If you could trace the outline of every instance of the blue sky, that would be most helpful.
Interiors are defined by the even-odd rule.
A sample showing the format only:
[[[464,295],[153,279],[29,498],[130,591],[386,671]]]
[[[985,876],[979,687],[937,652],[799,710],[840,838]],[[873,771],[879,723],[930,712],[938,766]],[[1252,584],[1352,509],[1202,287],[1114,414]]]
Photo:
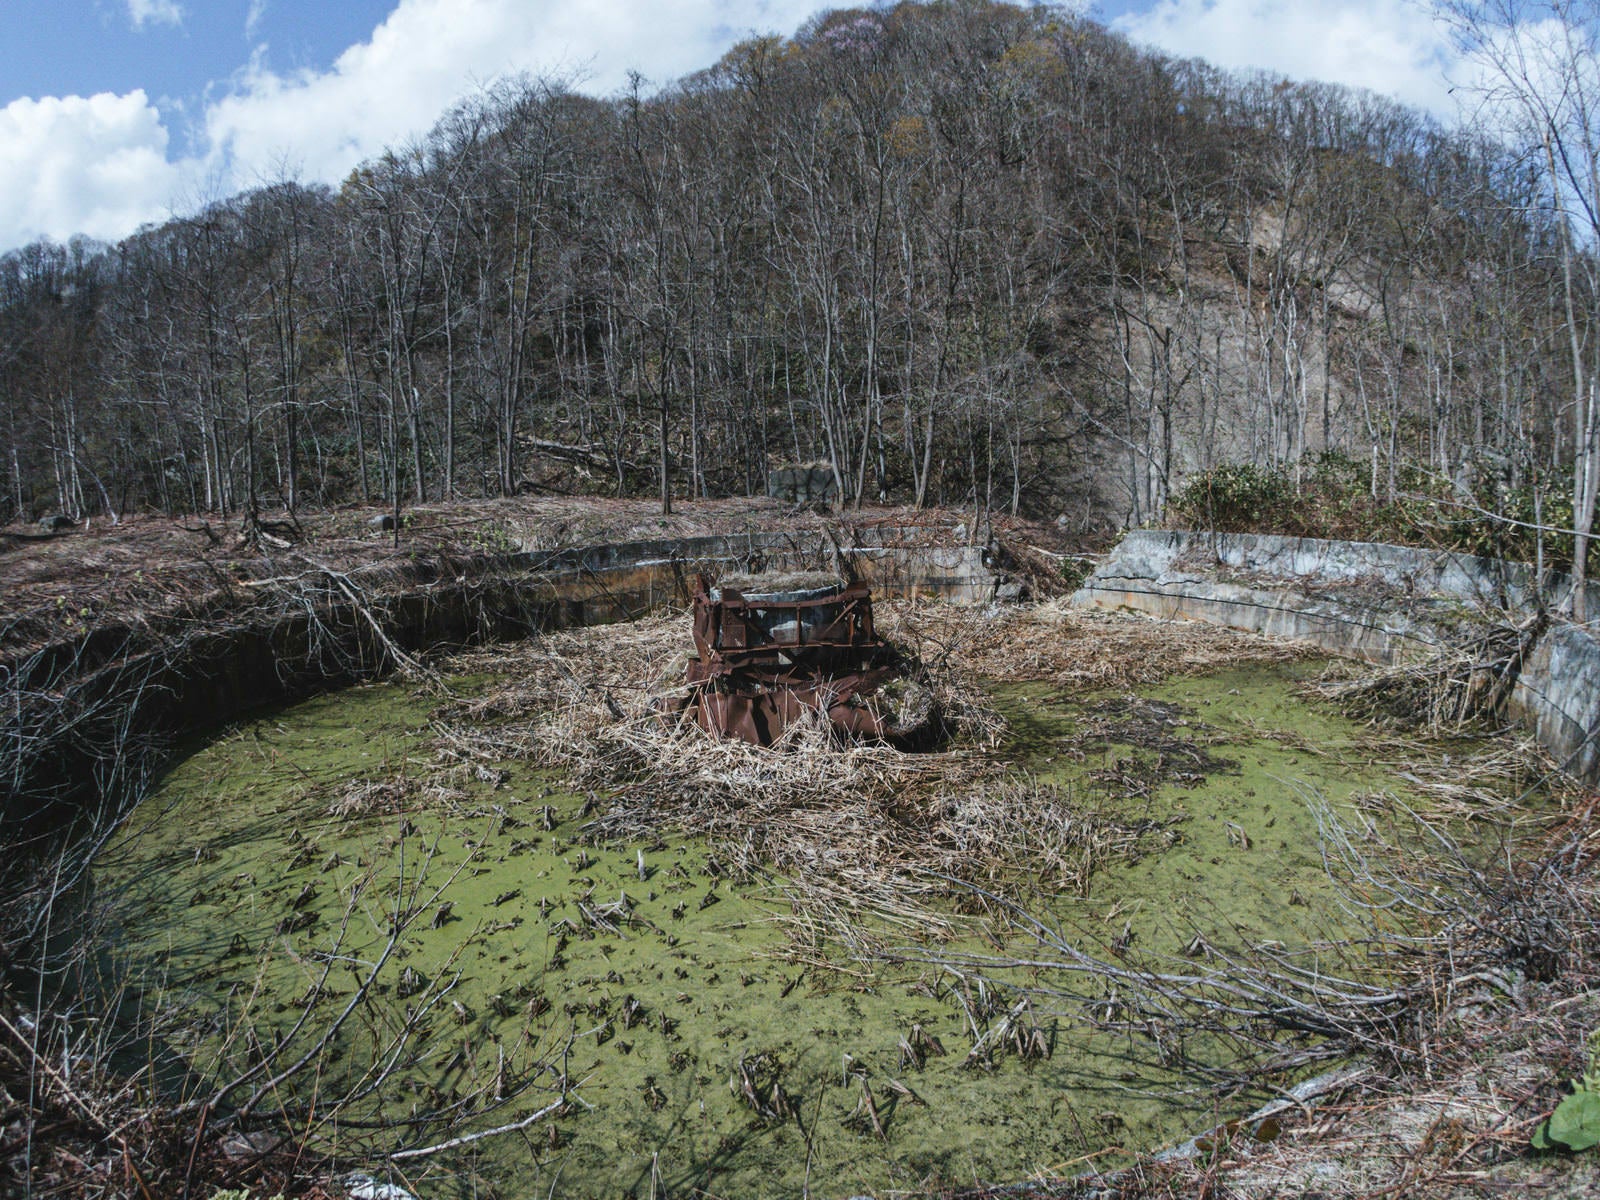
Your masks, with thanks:
[[[0,61],[0,99],[143,89],[153,97],[194,97],[249,63],[253,51],[260,46],[276,68],[327,67],[341,50],[367,37],[395,6],[393,0],[340,0],[336,3],[314,3],[301,0],[182,0],[177,4],[144,3],[130,6],[127,0],[6,0],[0,7],[0,44],[11,48]]]
[[[621,86],[632,68],[660,82],[713,62],[732,42],[755,31],[788,33],[825,5],[813,0],[182,0],[0,0],[0,251],[42,235],[62,239],[77,231],[108,240],[243,187],[286,175],[336,182],[363,158],[427,130],[449,104],[509,71],[565,74],[587,91],[605,94]],[[1101,0],[1088,11],[1141,42],[1234,67],[1258,67],[1296,78],[1322,78],[1369,87],[1445,113],[1447,50],[1427,0]]]

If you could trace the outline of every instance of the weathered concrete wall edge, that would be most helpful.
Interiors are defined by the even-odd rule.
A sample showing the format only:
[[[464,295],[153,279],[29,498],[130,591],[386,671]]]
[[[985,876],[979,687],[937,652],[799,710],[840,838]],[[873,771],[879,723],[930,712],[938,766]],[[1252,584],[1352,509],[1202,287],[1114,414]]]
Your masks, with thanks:
[[[1474,621],[1526,622],[1537,610],[1558,608],[1570,593],[1570,583],[1561,575],[1538,579],[1526,564],[1402,546],[1239,534],[1142,530],[1130,532],[1072,598],[1073,605],[1136,612],[1172,619],[1198,620],[1270,636],[1309,641],[1333,653],[1389,664],[1448,644]],[[1600,645],[1590,628],[1557,621],[1523,663],[1508,700],[1509,711],[1572,773],[1588,782],[1600,782]],[[1600,596],[1591,591],[1590,611],[1600,610]]]

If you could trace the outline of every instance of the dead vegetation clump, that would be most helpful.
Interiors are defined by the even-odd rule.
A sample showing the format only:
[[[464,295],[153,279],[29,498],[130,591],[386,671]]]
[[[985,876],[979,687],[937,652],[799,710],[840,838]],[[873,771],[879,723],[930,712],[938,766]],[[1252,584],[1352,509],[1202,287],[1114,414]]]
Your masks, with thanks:
[[[657,702],[682,684],[689,624],[682,614],[618,627],[563,632],[520,647],[464,656],[451,665],[460,672],[502,674],[506,680],[482,698],[461,704],[438,727],[445,757],[486,763],[515,757],[563,769],[572,788],[596,798],[596,812],[584,833],[595,840],[648,839],[668,830],[709,838],[726,870],[746,880],[776,870],[793,912],[791,931],[810,951],[845,942],[860,952],[864,913],[878,926],[949,936],[957,930],[948,897],[958,894],[968,906],[997,912],[964,883],[978,883],[1013,894],[1085,892],[1096,869],[1117,856],[1132,855],[1157,825],[1113,817],[1102,799],[1075,795],[1021,776],[991,753],[1004,727],[972,680],[1004,660],[1009,678],[1026,678],[1017,661],[1027,655],[1041,677],[1056,679],[1097,670],[1110,655],[1091,642],[1088,623],[1057,606],[1034,622],[1009,611],[887,602],[879,606],[879,629],[908,652],[952,735],[938,753],[908,753],[888,746],[841,744],[825,720],[791,726],[778,745],[768,750],[708,734],[690,721],[661,716]],[[1167,665],[1194,670],[1204,658],[1188,639],[1169,638]],[[1156,672],[1160,639],[1150,635],[1138,672]]]
[[[1407,1017],[1393,1023],[1393,1041],[1367,1060],[1371,1067],[1338,1101],[1281,1121],[1269,1139],[1223,1129],[1174,1156],[1111,1176],[1063,1181],[1036,1194],[1145,1200],[1202,1194],[1256,1200],[1294,1194],[1356,1200],[1380,1196],[1424,1196],[1440,1200],[1498,1195],[1590,1196],[1600,1184],[1600,1164],[1592,1154],[1532,1154],[1529,1137],[1562,1097],[1564,1082],[1583,1073],[1585,1041],[1600,1025],[1600,887],[1593,869],[1600,846],[1592,800],[1517,853],[1490,855],[1487,866],[1472,864],[1435,830],[1435,852],[1412,856],[1412,869],[1378,867],[1371,831],[1333,831],[1338,852],[1358,879],[1372,913],[1385,913],[1370,947],[1410,995]]]
[[[327,810],[328,815],[343,819],[379,815],[388,815],[407,811],[412,805],[420,789],[415,780],[403,777],[393,777],[381,779],[362,778],[351,780],[339,787]]]
[[[1414,738],[1387,736],[1375,729],[1368,747],[1375,761],[1382,764],[1406,788],[1413,805],[1424,805],[1430,822],[1484,821],[1507,830],[1549,822],[1549,808],[1543,805],[1536,811],[1528,809],[1528,797],[1535,792],[1563,811],[1583,802],[1584,790],[1573,778],[1565,774],[1546,748],[1529,738],[1499,737],[1483,741],[1452,739],[1458,750],[1419,761]],[[1382,788],[1354,796],[1353,802],[1374,812],[1388,812],[1401,802],[1394,789]]]
[[[496,788],[505,782],[505,773],[480,763],[458,763],[444,770],[418,771],[409,763],[406,770],[379,777],[363,777],[339,782],[325,790],[327,815],[343,821],[407,814],[424,810],[445,811],[460,816],[474,818],[483,816],[481,806],[474,804],[472,786],[483,783]]]
[[[1520,675],[1522,664],[1548,626],[1548,616],[1542,613],[1518,625],[1489,623],[1470,626],[1454,643],[1437,646],[1427,657],[1374,669],[1345,670],[1318,683],[1315,691],[1357,719],[1440,736],[1490,728],[1499,724],[1506,702]]]
[[[1454,818],[1419,813],[1395,802],[1383,815],[1368,806],[1346,816],[1308,796],[1318,814],[1331,875],[1344,883],[1344,902],[1364,933],[1295,954],[1274,943],[1204,948],[1195,960],[1129,953],[1116,960],[1094,960],[1057,928],[1036,927],[1042,950],[1057,955],[1048,966],[1038,954],[1027,962],[1044,979],[1088,976],[1109,989],[1096,1019],[1182,1057],[1184,1042],[1219,1036],[1239,1048],[1230,1071],[1240,1082],[1331,1059],[1345,1064],[1278,1092],[1282,1098],[1127,1167],[995,1187],[956,1187],[935,1194],[981,1200],[1020,1196],[1083,1200],[1169,1200],[1194,1195],[1259,1200],[1291,1195],[1346,1200],[1409,1196],[1448,1198],[1535,1194],[1564,1198],[1593,1195],[1600,1176],[1594,1155],[1532,1154],[1528,1139],[1563,1095],[1563,1083],[1584,1071],[1583,1046],[1600,1024],[1600,881],[1593,870],[1600,847],[1595,800],[1495,853],[1468,853],[1445,830]]]
[[[225,1187],[244,1187],[254,1195],[328,1195],[296,1183],[323,1166],[322,1158],[307,1154],[293,1135],[262,1130],[228,1132],[210,1121],[210,1112],[180,1107],[153,1095],[152,1071],[129,1072],[114,1068],[105,1022],[84,1020],[84,1013],[39,1015],[0,997],[0,1195],[45,1198],[208,1196]]]
[[[1036,605],[981,608],[933,604],[884,604],[880,624],[888,635],[916,646],[920,657],[935,671],[951,665],[963,675],[1003,682],[1041,682],[1076,691],[1111,690],[1128,691],[1175,676],[1286,663],[1321,657],[1322,652],[1304,643],[1274,641],[1203,622],[1181,622],[1077,608],[1060,599]]]
[[[1308,792],[1329,876],[1338,884],[1347,936],[1296,952],[1275,943],[1193,944],[1182,959],[1130,952],[1115,960],[1096,960],[1056,928],[1037,927],[1041,948],[1056,956],[1042,974],[1096,979],[1116,999],[1099,1013],[1104,1023],[1167,1048],[1206,1036],[1223,1038],[1238,1049],[1229,1068],[1241,1081],[1333,1059],[1351,1064],[1293,1088],[1294,1105],[1277,1104],[1271,1121],[1233,1120],[1129,1169],[1005,1188],[957,1190],[967,1197],[1017,1195],[1143,1199],[1201,1195],[1261,1200],[1282,1195],[1460,1197],[1534,1192],[1563,1198],[1593,1194],[1600,1172],[1591,1155],[1532,1154],[1529,1137],[1583,1067],[1582,1046],[1600,1024],[1600,836],[1596,802],[1519,744],[1493,743],[1431,769],[1402,754],[1402,739],[1378,732],[1372,749],[1400,761],[1412,795],[1369,791],[1341,809]],[[1526,804],[1529,776],[1555,789],[1537,812]],[[1303,1091],[1327,1079],[1314,1112]]]

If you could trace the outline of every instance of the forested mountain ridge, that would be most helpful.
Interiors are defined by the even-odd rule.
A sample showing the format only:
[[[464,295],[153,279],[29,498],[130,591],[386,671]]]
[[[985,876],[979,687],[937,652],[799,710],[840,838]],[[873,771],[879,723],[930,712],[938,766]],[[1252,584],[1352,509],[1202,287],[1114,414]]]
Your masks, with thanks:
[[[1564,469],[1579,435],[1562,420],[1574,387],[1562,347],[1579,335],[1556,213],[1538,219],[1546,179],[1509,145],[1442,129],[1420,114],[1369,93],[1227,73],[1149,52],[1060,9],[967,1],[828,12],[792,36],[744,41],[711,68],[667,87],[598,101],[549,81],[505,81],[447,114],[426,138],[366,164],[335,190],[283,180],[137,234],[117,246],[36,244],[0,258],[0,520],[147,509],[239,515],[357,501],[396,503],[545,489],[688,497],[758,492],[777,461],[830,463],[845,500],[974,503],[1111,525],[1155,519],[1186,476],[1226,460],[1294,470],[1332,450],[1359,466],[1367,487],[1391,494],[1428,478],[1506,496]]]

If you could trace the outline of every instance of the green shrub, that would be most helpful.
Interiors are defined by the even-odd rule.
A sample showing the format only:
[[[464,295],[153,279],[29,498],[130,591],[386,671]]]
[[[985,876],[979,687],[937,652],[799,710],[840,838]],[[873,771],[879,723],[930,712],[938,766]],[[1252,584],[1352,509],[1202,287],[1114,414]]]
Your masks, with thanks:
[[[1093,571],[1095,565],[1092,559],[1070,555],[1061,562],[1059,570],[1061,585],[1065,591],[1077,591]]]
[[[522,549],[522,543],[509,528],[499,522],[489,522],[478,527],[469,534],[468,541],[472,548],[479,553],[498,556],[519,553]]]
[[[1281,470],[1263,468],[1250,464],[1223,464],[1195,477],[1169,500],[1169,513],[1183,521],[1222,532],[1259,532],[1280,526],[1288,520],[1297,497],[1291,478]]]
[[[1462,496],[1453,483],[1412,465],[1398,471],[1396,500],[1380,502],[1371,495],[1370,467],[1334,450],[1303,465],[1298,487],[1289,472],[1246,464],[1224,464],[1192,478],[1169,499],[1168,518],[1173,527],[1417,545],[1526,562],[1536,561],[1540,547],[1536,524],[1551,529],[1570,529],[1574,520],[1570,495],[1558,489],[1546,490],[1536,511],[1532,486],[1507,490],[1491,470],[1481,471],[1474,495]],[[1543,563],[1552,570],[1570,570],[1574,542],[1570,534],[1546,532],[1543,539]],[[1590,574],[1600,573],[1600,544],[1590,543]]]

